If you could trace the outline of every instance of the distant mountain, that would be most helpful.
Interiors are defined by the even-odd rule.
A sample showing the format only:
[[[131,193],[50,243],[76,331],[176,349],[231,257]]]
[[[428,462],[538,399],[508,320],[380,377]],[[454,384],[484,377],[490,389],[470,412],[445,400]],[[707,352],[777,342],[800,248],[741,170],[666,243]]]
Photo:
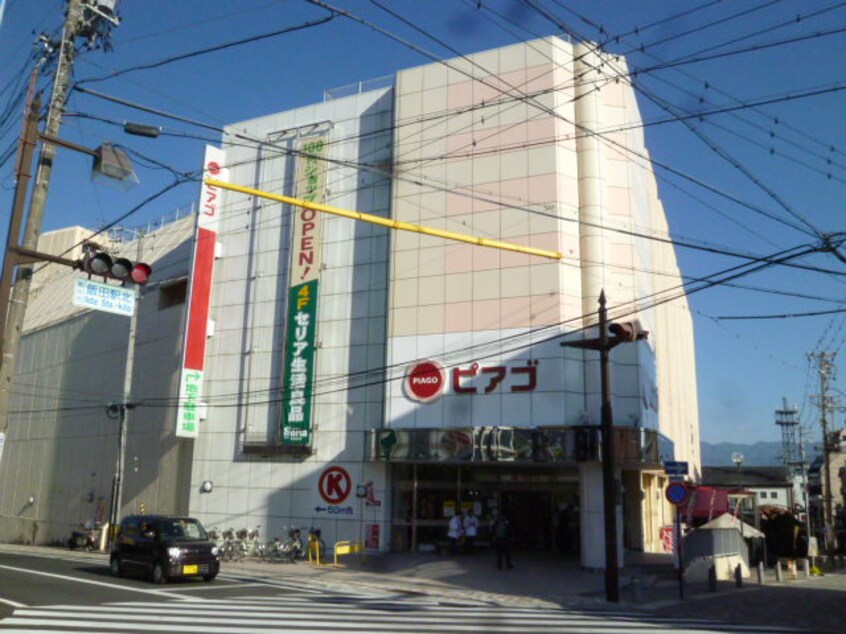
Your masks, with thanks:
[[[731,458],[733,453],[737,452],[744,456],[744,466],[776,466],[782,464],[782,444],[778,441],[763,441],[752,444],[729,443],[725,442],[719,443],[710,443],[702,441],[701,446],[702,465],[707,466],[735,466]]]

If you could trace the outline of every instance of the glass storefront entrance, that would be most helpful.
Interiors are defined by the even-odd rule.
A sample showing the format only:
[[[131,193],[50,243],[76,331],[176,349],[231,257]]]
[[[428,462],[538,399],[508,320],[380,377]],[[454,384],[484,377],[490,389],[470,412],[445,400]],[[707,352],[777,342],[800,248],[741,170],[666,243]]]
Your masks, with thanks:
[[[516,549],[546,551],[557,549],[563,553],[575,555],[578,551],[578,525],[579,487],[578,472],[575,468],[492,465],[399,464],[392,467],[393,494],[392,551],[436,551],[446,546],[448,521],[459,509],[466,513],[472,510],[480,520],[478,542],[483,546],[490,543],[490,525],[497,512],[505,512],[514,527]]]

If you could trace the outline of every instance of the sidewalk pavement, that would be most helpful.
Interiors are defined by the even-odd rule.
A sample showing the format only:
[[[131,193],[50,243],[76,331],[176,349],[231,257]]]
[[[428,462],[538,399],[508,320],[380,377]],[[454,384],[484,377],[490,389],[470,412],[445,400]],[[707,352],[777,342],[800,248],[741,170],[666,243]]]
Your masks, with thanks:
[[[760,625],[794,628],[800,632],[833,634],[846,632],[846,570],[841,569],[821,576],[776,582],[774,570],[767,570],[763,584],[758,584],[755,573],[738,589],[733,582],[718,582],[716,593],[709,591],[707,583],[685,583],[684,599],[680,599],[677,575],[664,557],[637,557],[620,571],[620,603],[612,604],[605,601],[604,572],[583,570],[576,562],[549,555],[515,553],[513,570],[497,570],[493,556],[487,552],[472,555],[396,554],[345,557],[343,567],[315,566],[302,562],[295,564],[268,564],[260,562],[227,563],[225,573],[273,577],[287,583],[298,581],[304,585],[337,591],[370,589],[405,595],[423,596],[452,605],[501,605],[519,607],[560,607],[581,611],[616,611],[639,612],[647,622],[650,616],[709,619],[737,624]],[[635,593],[632,577],[638,578],[639,591]]]
[[[707,583],[685,583],[685,599],[680,599],[677,575],[664,556],[634,556],[620,572],[620,603],[612,604],[605,601],[604,572],[581,569],[577,562],[550,554],[514,553],[514,570],[497,570],[494,555],[488,552],[454,556],[418,553],[344,556],[341,568],[330,565],[315,566],[305,562],[290,564],[248,560],[224,563],[221,574],[226,576],[259,577],[331,592],[373,591],[425,598],[451,605],[494,605],[547,608],[560,607],[581,611],[615,611],[638,612],[648,621],[649,615],[680,618],[702,618],[741,624],[791,627],[801,632],[832,633],[846,632],[846,570],[842,569],[821,576],[776,582],[774,571],[768,570],[763,584],[758,584],[755,574],[738,589],[733,582],[719,582],[716,592],[709,592]],[[26,552],[47,557],[51,551],[67,555],[68,550],[42,547],[1,545],[2,552]],[[77,551],[73,554],[105,562],[105,554],[84,554]],[[631,579],[636,576],[640,592],[635,592]]]

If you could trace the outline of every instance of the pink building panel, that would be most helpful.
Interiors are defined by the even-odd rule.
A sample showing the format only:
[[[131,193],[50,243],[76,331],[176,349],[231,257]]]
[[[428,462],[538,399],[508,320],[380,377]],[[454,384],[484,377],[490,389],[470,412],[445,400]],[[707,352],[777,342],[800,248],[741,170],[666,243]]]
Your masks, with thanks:
[[[552,295],[531,296],[531,326],[535,327],[543,325],[547,325],[556,324],[561,322],[561,298],[559,294],[550,294]]]
[[[631,207],[630,192],[629,188],[609,186],[605,188],[606,193],[607,207],[610,213],[620,215],[631,215]]]
[[[533,204],[541,204],[549,202],[555,202],[557,197],[557,186],[558,182],[556,173],[535,176],[531,176],[527,179],[528,195],[528,201]]]
[[[531,326],[531,299],[529,296],[502,298],[500,308],[501,312],[500,327],[504,329],[509,328],[522,328]]]
[[[491,299],[487,300],[476,301],[472,303],[472,329],[476,331],[485,330],[499,329],[500,325],[500,309],[501,299]]]
[[[503,251],[494,248],[480,247],[474,247],[472,252],[473,258],[473,271],[492,270],[501,269],[501,256]]]
[[[445,270],[449,273],[458,273],[473,271],[473,253],[474,245],[462,243],[453,243],[445,249]]]
[[[445,309],[445,332],[450,333],[471,331],[473,326],[473,302],[461,302],[457,303],[446,304]]]

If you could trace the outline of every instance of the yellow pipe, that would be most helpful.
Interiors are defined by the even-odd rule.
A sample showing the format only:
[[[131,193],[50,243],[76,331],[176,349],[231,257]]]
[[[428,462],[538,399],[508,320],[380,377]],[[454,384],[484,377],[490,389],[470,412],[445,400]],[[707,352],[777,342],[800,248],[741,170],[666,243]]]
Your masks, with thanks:
[[[207,185],[301,207],[383,226],[393,229],[414,232],[446,239],[464,242],[481,246],[505,250],[557,260],[561,260],[563,256],[560,252],[520,245],[443,230],[423,226],[401,221],[389,219],[370,214],[343,209],[328,205],[311,202],[296,198],[264,191],[244,186],[232,184],[214,179],[207,178],[203,180]]]

